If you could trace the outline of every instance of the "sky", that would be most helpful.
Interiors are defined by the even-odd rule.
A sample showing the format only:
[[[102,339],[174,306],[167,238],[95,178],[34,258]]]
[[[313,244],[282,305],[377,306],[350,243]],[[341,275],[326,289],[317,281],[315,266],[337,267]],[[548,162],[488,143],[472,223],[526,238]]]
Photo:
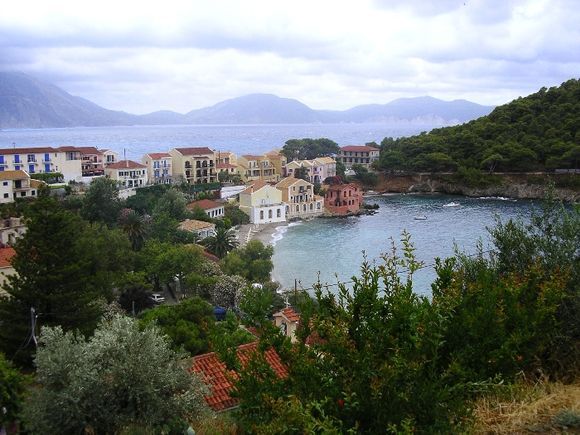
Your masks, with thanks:
[[[294,0],[290,2],[271,0],[91,0],[6,0],[0,8],[0,69],[21,71],[55,84],[71,93],[88,99],[104,107],[139,114],[160,110],[173,110],[183,113],[231,98],[252,93],[269,93],[297,99],[315,109],[346,109],[360,104],[385,103],[397,98],[429,95],[446,100],[466,99],[482,104],[497,105],[580,76],[580,0]]]

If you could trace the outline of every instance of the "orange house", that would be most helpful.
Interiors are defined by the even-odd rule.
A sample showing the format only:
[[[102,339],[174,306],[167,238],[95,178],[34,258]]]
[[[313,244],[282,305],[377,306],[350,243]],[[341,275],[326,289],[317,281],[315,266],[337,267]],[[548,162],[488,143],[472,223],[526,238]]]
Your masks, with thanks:
[[[337,184],[328,186],[324,199],[325,207],[331,213],[338,215],[345,215],[358,212],[363,202],[362,192],[361,188],[354,184],[350,183],[351,184]]]

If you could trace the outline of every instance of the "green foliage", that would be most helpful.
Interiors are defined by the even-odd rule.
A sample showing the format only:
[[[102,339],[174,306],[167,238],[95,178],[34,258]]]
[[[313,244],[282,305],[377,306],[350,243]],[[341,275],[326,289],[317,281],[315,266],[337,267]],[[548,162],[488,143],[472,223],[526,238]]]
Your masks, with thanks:
[[[238,319],[232,311],[227,311],[225,320],[219,322],[215,322],[210,333],[210,341],[212,350],[219,354],[221,360],[225,362],[228,367],[237,367],[237,346],[255,341],[255,337],[244,328],[240,326]]]
[[[160,213],[167,213],[172,218],[180,221],[186,218],[188,214],[187,207],[187,199],[184,194],[175,188],[173,187],[163,193],[156,203],[153,212],[154,216]]]
[[[273,264],[271,259],[273,254],[273,250],[272,246],[266,245],[257,240],[252,240],[245,246],[229,252],[222,262],[222,268],[224,272],[230,275],[239,275],[251,282],[264,282],[269,281],[271,272],[273,268]]]
[[[203,397],[205,390],[204,383],[193,374],[188,373],[181,355],[171,350],[166,340],[154,326],[139,330],[135,321],[125,317],[115,316],[110,320],[102,322],[88,342],[72,333],[64,333],[60,327],[43,328],[40,341],[42,345],[36,354],[37,377],[38,387],[32,390],[23,412],[26,429],[35,434],[56,433],[68,434],[89,432],[98,433],[117,433],[128,427],[136,426],[159,433],[177,429],[184,430],[189,420],[194,421],[207,411]]]
[[[194,297],[186,299],[177,305],[163,305],[143,312],[139,322],[142,328],[152,324],[157,325],[163,334],[167,335],[171,341],[173,348],[177,350],[181,349],[193,356],[207,352],[209,348],[209,334],[214,322],[213,309],[210,304],[198,297]]]
[[[33,179],[39,180],[44,182],[48,184],[60,183],[63,182],[64,178],[62,173],[56,172],[51,172],[49,173],[38,173],[30,174],[30,177]]]
[[[127,273],[122,281],[119,285],[120,296],[119,297],[119,304],[127,314],[137,314],[146,309],[153,307],[154,303],[151,298],[152,285],[148,282],[144,273]]]
[[[310,182],[309,171],[308,173],[308,168],[302,166],[302,167],[297,168],[294,172],[294,177],[297,178],[302,179],[306,181]]]
[[[81,210],[81,216],[85,219],[91,222],[101,222],[106,224],[110,227],[116,223],[121,207],[118,195],[118,188],[115,181],[104,177],[94,179],[91,183],[84,196],[83,202],[83,206]]]
[[[235,226],[245,224],[249,224],[250,220],[248,215],[239,209],[239,207],[232,204],[226,203],[225,208],[224,218],[229,219],[232,225]]]
[[[135,251],[139,251],[143,246],[148,230],[148,223],[146,219],[135,211],[130,209],[123,209],[120,214],[119,221],[119,226],[127,235],[131,243],[132,249]]]
[[[476,168],[471,168],[459,167],[456,173],[451,176],[447,176],[451,182],[475,188],[487,188],[487,187],[500,185],[502,181],[500,177],[489,173],[485,173]]]
[[[3,354],[0,353],[0,427],[7,427],[17,420],[24,399],[25,387],[27,379],[6,360]]]
[[[215,255],[219,258],[223,258],[226,254],[236,248],[238,244],[236,237],[232,230],[222,227],[218,227],[215,232],[213,236],[208,237],[202,241],[203,245],[208,249],[208,251]]]
[[[235,275],[222,275],[217,277],[215,284],[210,289],[209,294],[211,302],[215,305],[229,309],[236,307],[238,305],[242,290],[247,286],[247,282],[243,277]]]
[[[395,139],[385,138],[381,144],[380,168],[389,171],[419,172],[423,171],[434,172],[453,171],[457,167],[482,169],[490,173],[497,171],[522,171],[551,170],[558,168],[577,168],[580,161],[579,135],[580,117],[580,80],[572,79],[559,86],[548,89],[542,88],[539,92],[498,107],[489,115],[462,125],[435,129],[426,134]]]
[[[378,180],[377,174],[368,170],[365,166],[358,164],[353,164],[352,169],[355,173],[354,178],[365,186],[373,187],[377,184]]]
[[[325,138],[314,139],[308,138],[304,138],[302,139],[291,139],[287,141],[280,152],[286,157],[288,161],[297,160],[310,160],[318,157],[329,156],[339,153],[340,149],[338,145],[332,140]]]
[[[26,337],[31,337],[31,307],[35,308],[39,325],[60,325],[65,330],[78,329],[84,333],[92,333],[100,315],[100,308],[96,302],[100,297],[111,298],[116,275],[125,271],[131,257],[127,238],[118,232],[87,224],[74,214],[64,210],[52,198],[39,198],[28,210],[25,216],[27,220],[27,233],[15,243],[16,255],[11,263],[18,274],[10,277],[5,289],[11,297],[0,300],[0,317],[4,323],[0,331],[0,342],[6,355],[22,364],[29,364],[32,341]]]

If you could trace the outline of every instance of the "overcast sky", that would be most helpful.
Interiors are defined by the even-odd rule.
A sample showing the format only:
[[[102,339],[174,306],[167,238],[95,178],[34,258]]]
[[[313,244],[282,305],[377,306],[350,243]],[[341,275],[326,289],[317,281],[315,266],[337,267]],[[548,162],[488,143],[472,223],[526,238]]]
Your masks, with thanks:
[[[395,98],[429,95],[448,100],[462,98],[485,104],[499,104],[580,75],[580,0],[430,0],[305,0],[282,1],[270,0],[135,0],[36,0],[5,0],[0,7],[0,69],[22,71],[50,81],[75,95],[79,95],[107,108],[139,113],[168,109],[183,112],[213,104],[225,99],[257,92],[295,98],[316,109],[343,109],[366,103],[385,103]]]

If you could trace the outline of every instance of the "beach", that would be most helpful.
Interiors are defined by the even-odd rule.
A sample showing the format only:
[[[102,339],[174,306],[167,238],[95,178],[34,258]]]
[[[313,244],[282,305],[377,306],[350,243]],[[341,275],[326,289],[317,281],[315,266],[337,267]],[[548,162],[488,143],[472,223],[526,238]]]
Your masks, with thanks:
[[[280,239],[289,224],[286,222],[276,222],[278,223],[262,224],[261,225],[249,224],[241,225],[238,231],[238,238],[240,245],[244,245],[251,240],[258,240],[265,244],[275,245],[276,241]]]

